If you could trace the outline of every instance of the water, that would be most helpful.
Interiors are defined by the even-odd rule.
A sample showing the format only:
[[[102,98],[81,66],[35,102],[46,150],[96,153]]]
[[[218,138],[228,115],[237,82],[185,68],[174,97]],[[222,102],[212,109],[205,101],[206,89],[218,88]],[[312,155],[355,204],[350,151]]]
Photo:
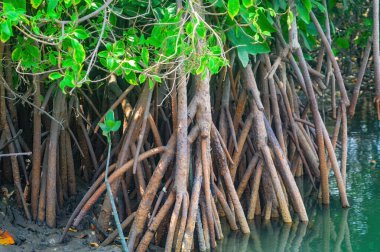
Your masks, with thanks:
[[[380,123],[377,121],[371,98],[367,98],[359,105],[354,119],[349,122],[347,188],[347,192],[351,207],[345,210],[340,207],[339,197],[333,175],[330,176],[331,198],[331,207],[324,207],[315,200],[315,196],[305,196],[305,203],[310,220],[308,224],[298,223],[297,218],[291,226],[278,221],[265,222],[258,217],[250,224],[251,235],[245,236],[238,232],[230,232],[227,223],[223,225],[224,238],[218,245],[217,251],[302,251],[363,251],[367,252],[380,251]],[[309,194],[310,183],[299,180],[298,183],[304,196]]]

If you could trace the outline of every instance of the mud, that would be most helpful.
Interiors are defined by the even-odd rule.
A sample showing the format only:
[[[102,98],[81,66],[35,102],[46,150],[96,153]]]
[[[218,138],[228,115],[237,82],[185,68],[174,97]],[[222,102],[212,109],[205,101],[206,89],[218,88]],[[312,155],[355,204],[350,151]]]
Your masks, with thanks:
[[[16,243],[15,245],[5,246],[0,245],[0,252],[19,252],[23,251],[27,252],[50,251],[79,251],[83,252],[92,251],[104,251],[117,252],[121,251],[120,247],[116,245],[112,245],[105,247],[97,247],[99,243],[96,238],[92,218],[89,216],[77,230],[72,230],[67,236],[63,243],[59,243],[60,238],[64,227],[77,202],[78,198],[72,199],[71,204],[60,211],[57,220],[57,228],[49,228],[44,224],[39,224],[32,221],[27,221],[23,215],[22,211],[19,210],[15,201],[15,195],[9,198],[1,197],[0,195],[0,229],[8,231],[14,238]]]

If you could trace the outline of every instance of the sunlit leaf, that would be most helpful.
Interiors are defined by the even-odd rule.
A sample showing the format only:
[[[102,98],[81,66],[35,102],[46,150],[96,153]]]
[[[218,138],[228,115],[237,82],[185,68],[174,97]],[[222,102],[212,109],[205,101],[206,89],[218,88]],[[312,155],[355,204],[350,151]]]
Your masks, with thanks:
[[[239,0],[228,0],[227,9],[228,7],[228,13],[232,20],[233,18],[234,20],[234,18],[239,12],[240,8],[240,4]]]
[[[145,82],[146,78],[146,75],[142,74],[140,74],[139,77],[139,81],[141,84]]]
[[[42,0],[31,0],[32,7],[36,9],[39,7],[42,2]]]
[[[54,72],[49,74],[49,79],[54,80],[58,79],[64,76],[60,73],[58,72]]]
[[[188,22],[185,27],[186,32],[191,38],[194,28],[194,24],[192,22]]]
[[[257,0],[242,0],[242,3],[245,8],[248,8],[254,5],[256,1]]]
[[[75,37],[79,38],[80,39],[85,39],[89,37],[90,37],[90,35],[84,28],[80,27],[76,29],[75,29],[73,33]]]
[[[149,81],[149,88],[152,89],[154,88],[154,81],[153,83],[152,79],[149,79],[148,83]]]
[[[202,23],[201,23],[197,26],[196,30],[197,34],[202,38],[204,39],[206,36],[207,31],[205,25]]]
[[[147,48],[145,47],[143,47],[141,54],[142,59],[144,64],[147,66],[149,65],[149,52]]]
[[[287,20],[288,30],[290,30],[292,25],[293,19],[294,21],[294,16],[292,11],[289,11],[287,16]]]
[[[153,78],[157,83],[161,83],[162,81],[160,77],[158,76],[153,76]]]
[[[82,63],[85,59],[86,54],[83,45],[76,39],[71,38],[71,44],[73,48],[73,56],[74,60],[78,63]]]
[[[138,85],[137,78],[135,72],[131,71],[129,73],[125,75],[125,77],[126,81],[133,85]]]
[[[18,47],[13,51],[11,56],[13,61],[18,61],[22,56],[22,50]]]
[[[2,42],[6,42],[13,34],[12,31],[12,27],[10,23],[11,22],[3,21],[0,25],[1,36],[1,40]]]
[[[26,11],[26,0],[3,0],[3,10],[6,16],[11,12],[16,12],[20,14],[24,14]]]

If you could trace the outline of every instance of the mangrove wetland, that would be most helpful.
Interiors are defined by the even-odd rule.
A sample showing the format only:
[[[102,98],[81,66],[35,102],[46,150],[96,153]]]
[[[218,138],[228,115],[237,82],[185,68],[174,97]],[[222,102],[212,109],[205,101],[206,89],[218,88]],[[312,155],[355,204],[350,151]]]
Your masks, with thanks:
[[[380,246],[379,233],[380,178],[377,161],[380,156],[380,91],[379,0],[134,0],[1,0],[0,8],[0,251],[207,251],[375,251]]]

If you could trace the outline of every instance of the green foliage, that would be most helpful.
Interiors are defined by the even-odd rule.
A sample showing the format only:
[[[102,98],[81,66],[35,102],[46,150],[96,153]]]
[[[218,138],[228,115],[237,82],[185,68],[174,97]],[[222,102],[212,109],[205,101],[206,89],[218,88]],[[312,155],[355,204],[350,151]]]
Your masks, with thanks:
[[[242,3],[245,8],[248,8],[254,5],[256,2],[255,0],[242,0]]]
[[[228,37],[233,44],[233,45],[237,47],[238,56],[241,62],[244,67],[248,64],[249,60],[249,55],[254,55],[262,53],[266,53],[270,51],[269,45],[265,42],[259,43],[261,42],[255,42],[257,43],[252,42],[251,38],[244,33],[241,28],[237,28],[237,31],[230,30],[227,34]]]
[[[217,74],[222,67],[229,64],[224,51],[236,47],[237,57],[244,67],[248,64],[251,56],[269,52],[273,46],[274,34],[280,26],[286,39],[291,22],[296,18],[301,42],[310,52],[318,46],[315,28],[310,21],[309,13],[313,10],[324,26],[323,12],[327,11],[332,15],[354,11],[348,2],[341,8],[333,1],[328,1],[327,10],[323,5],[321,0],[295,0],[297,13],[294,17],[286,0],[263,1],[251,0],[230,0],[206,1],[205,6],[212,3],[214,7],[199,11],[195,1],[185,1],[182,9],[177,11],[176,1],[142,1],[126,0],[112,1],[110,5],[105,5],[109,1],[99,0],[4,0],[0,18],[0,41],[5,42],[11,40],[12,48],[12,60],[17,63],[21,71],[35,73],[48,71],[50,80],[58,83],[64,93],[80,87],[85,83],[90,85],[97,73],[106,74],[114,74],[122,78],[131,85],[140,85],[146,82],[152,87],[167,77],[163,70],[180,64],[184,65],[186,73],[198,74],[205,77],[207,73]],[[370,19],[364,19],[363,25],[347,27],[344,34],[332,34],[338,38],[333,45],[340,49],[347,49],[350,45],[346,41],[353,41],[360,46],[368,36],[353,38],[356,31],[366,25],[371,26]],[[213,16],[206,14],[210,11],[215,12]],[[102,85],[98,81],[91,85]]]
[[[115,120],[114,116],[114,112],[111,110],[107,112],[107,113],[104,120],[104,123],[99,123],[99,126],[102,130],[103,135],[107,137],[109,140],[111,132],[115,132],[120,128],[121,124],[121,121],[119,120]]]
[[[240,8],[240,4],[239,0],[228,0],[228,13],[231,18],[231,19],[235,19],[234,18],[239,12]]]

